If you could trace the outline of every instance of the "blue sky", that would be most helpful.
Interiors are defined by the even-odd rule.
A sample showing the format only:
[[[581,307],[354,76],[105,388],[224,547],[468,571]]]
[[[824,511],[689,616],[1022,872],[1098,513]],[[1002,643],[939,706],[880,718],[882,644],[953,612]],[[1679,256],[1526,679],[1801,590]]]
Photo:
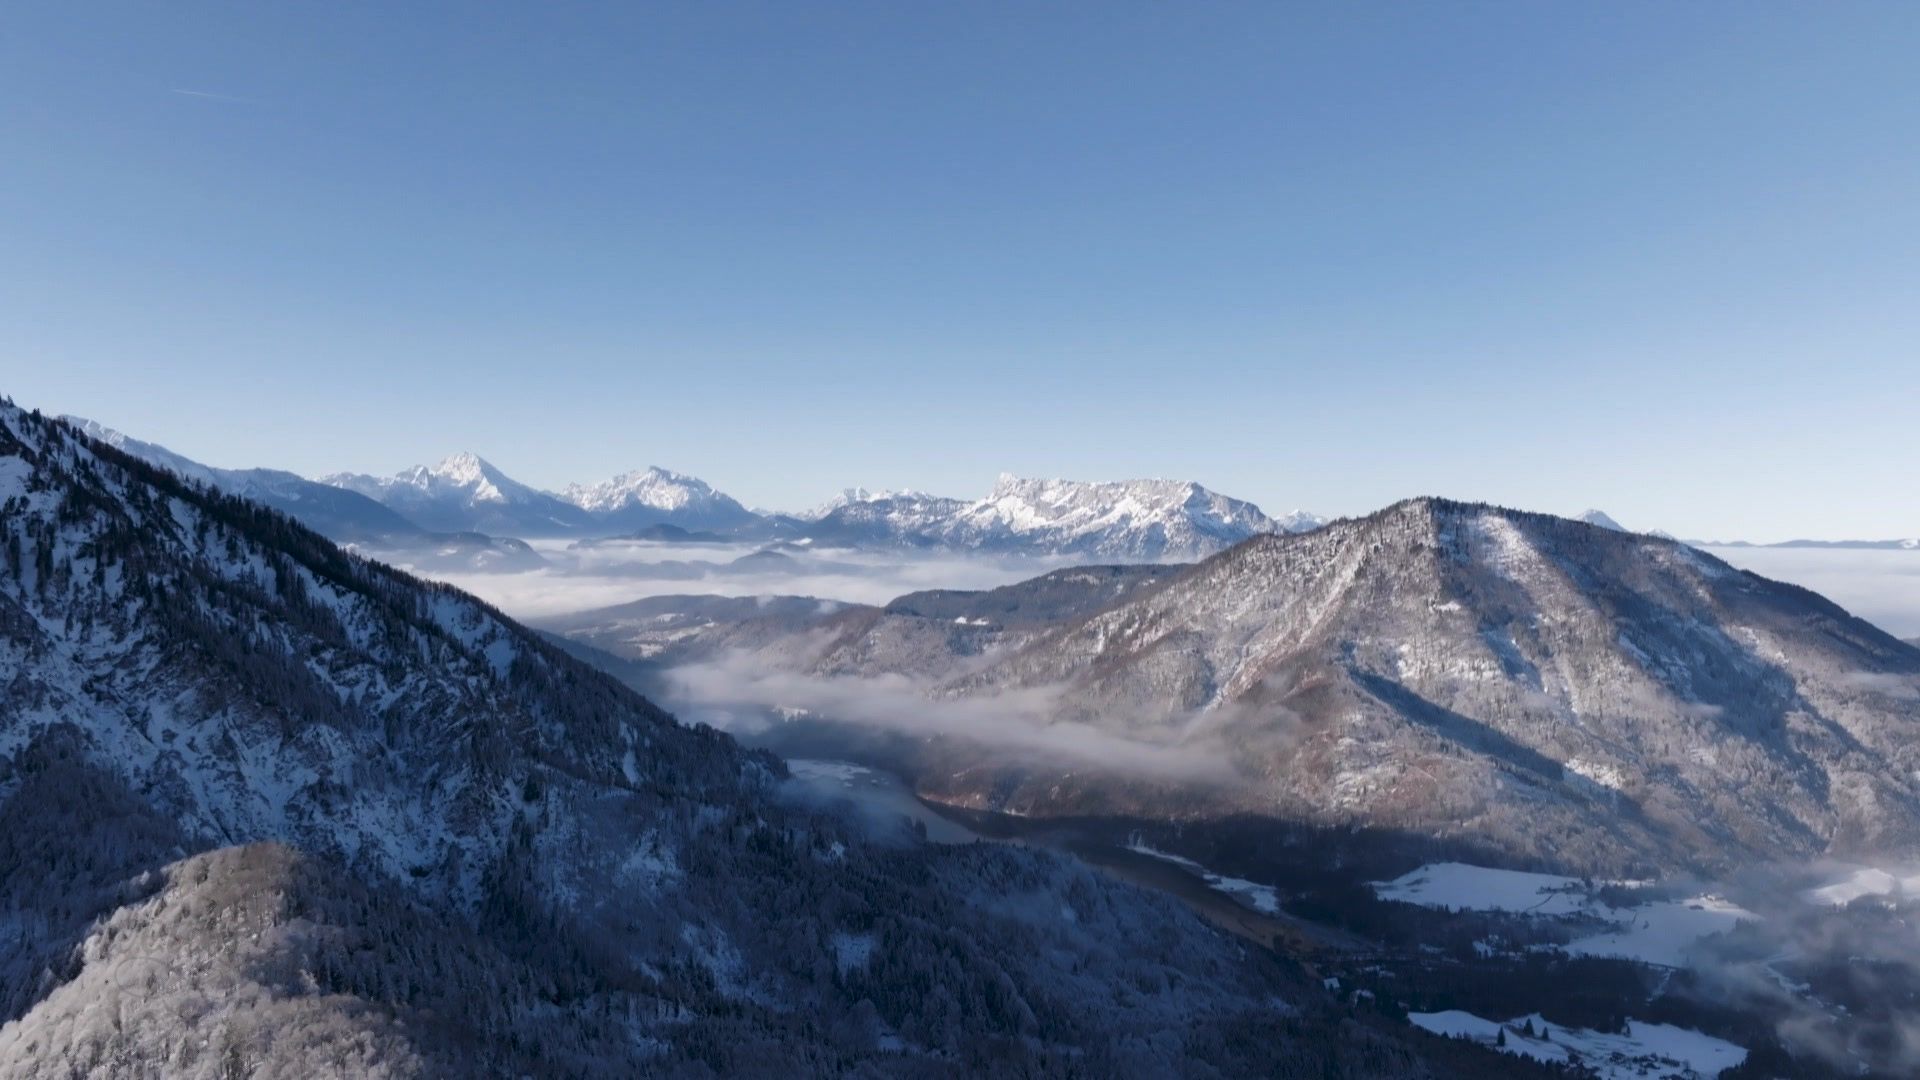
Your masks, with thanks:
[[[1884,4],[87,4],[11,6],[0,49],[0,390],[24,404],[87,415],[215,464],[384,472],[472,448],[526,481],[553,486],[654,463],[692,472],[754,504],[800,507],[851,483],[980,494],[1001,470],[1072,477],[1181,476],[1281,509],[1357,514],[1408,494],[1438,493],[1566,512],[1599,505],[1630,525],[1701,537],[1920,535],[1920,73],[1920,4]]]

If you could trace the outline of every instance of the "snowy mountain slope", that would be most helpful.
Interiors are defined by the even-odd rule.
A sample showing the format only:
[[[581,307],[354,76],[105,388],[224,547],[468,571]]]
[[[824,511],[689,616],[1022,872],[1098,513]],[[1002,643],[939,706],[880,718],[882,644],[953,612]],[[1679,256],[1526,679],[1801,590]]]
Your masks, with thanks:
[[[931,548],[946,546],[942,533],[953,517],[966,507],[967,501],[912,491],[867,493],[862,489],[851,489],[801,525],[804,538],[830,546]]]
[[[377,501],[359,493],[305,479],[293,473],[265,468],[225,469],[203,465],[159,445],[130,437],[96,422],[76,417],[63,417],[86,435],[183,477],[268,506],[286,513],[326,536],[341,542],[392,541],[419,536],[425,530]]]
[[[888,501],[898,499],[917,499],[934,498],[924,493],[911,490],[873,490],[862,487],[849,487],[820,505],[789,515],[796,520],[811,522],[817,521],[842,508],[861,504]]]
[[[594,516],[596,528],[617,531],[632,531],[663,523],[685,529],[726,529],[752,524],[758,517],[732,498],[716,491],[704,481],[657,467],[628,473],[593,486],[571,485],[559,497]]]
[[[1739,572],[1684,545],[1535,514],[1423,498],[1301,536],[1256,538],[1130,601],[1055,632],[942,691],[967,697],[1035,687],[1060,688],[1058,718],[1117,727],[1136,737],[1181,742],[1199,733],[1230,749],[1248,781],[1238,792],[1189,792],[1167,805],[1199,804],[1474,838],[1517,855],[1573,866],[1724,865],[1746,857],[1914,847],[1920,840],[1920,653],[1807,591]],[[1100,797],[1085,784],[1031,773],[1006,800],[1029,813]],[[978,782],[943,794],[972,801],[985,795]]]
[[[352,491],[378,501],[429,530],[532,537],[560,536],[588,530],[593,524],[591,515],[571,503],[517,482],[477,455],[465,452],[448,457],[435,466],[414,466],[390,478],[344,473],[320,477],[321,483]]]
[[[1694,542],[1701,546],[1747,547],[1789,549],[1887,550],[1920,551],[1920,539],[1907,538],[1888,540],[1848,540],[1832,541],[1799,539],[1766,544],[1757,544],[1741,541],[1730,542],[1704,541]]]
[[[135,439],[95,422],[74,417],[62,417],[86,435],[182,477],[285,513],[337,543],[427,572],[511,572],[538,569],[547,562],[521,540],[468,532],[430,532],[366,495],[274,469],[223,469],[203,465],[157,444]]]
[[[200,486],[0,401],[0,906],[0,1075],[663,1075],[1052,1073],[1415,1076],[1429,1071],[1397,1038],[1326,1012],[1304,978],[1210,930],[1178,905],[1029,850],[874,845],[854,825],[787,800],[780,763],[706,729],[689,728],[470,597],[350,556],[280,514]]]

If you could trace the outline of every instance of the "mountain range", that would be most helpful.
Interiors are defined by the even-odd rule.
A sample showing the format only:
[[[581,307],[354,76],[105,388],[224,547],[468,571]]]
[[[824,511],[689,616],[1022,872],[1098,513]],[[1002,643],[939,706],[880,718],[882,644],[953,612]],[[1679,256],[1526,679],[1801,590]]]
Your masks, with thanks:
[[[66,417],[90,435],[190,479],[259,501],[293,515],[335,541],[420,553],[435,545],[450,552],[438,565],[447,569],[525,569],[538,565],[538,557],[518,539],[617,537],[674,542],[675,530],[740,542],[803,541],[825,545],[1109,559],[1172,560],[1200,558],[1260,532],[1304,532],[1323,520],[1300,510],[1273,520],[1252,504],[1214,493],[1194,483],[1158,480],[1094,483],[1002,477],[985,498],[965,500],[914,493],[849,489],[824,507],[798,514],[753,511],[699,479],[654,466],[594,485],[572,485],[556,495],[518,482],[478,455],[463,453],[387,477],[337,472],[314,481],[273,469],[216,469],[80,417]],[[485,550],[493,537],[519,546],[458,564],[451,552]]]
[[[1095,559],[1168,560],[1204,557],[1256,534],[1305,531],[1323,523],[1321,519],[1299,511],[1278,520],[1269,517],[1253,504],[1223,496],[1193,483],[1159,480],[1100,483],[1029,479],[1003,474],[988,495],[972,502],[911,492],[871,494],[853,489],[812,517],[797,533],[827,543],[1019,553],[1038,552]]]
[[[514,572],[538,569],[547,563],[522,540],[455,527],[452,531],[436,531],[422,526],[379,501],[357,491],[304,478],[290,472],[265,468],[227,469],[203,465],[159,445],[134,438],[90,420],[72,416],[62,418],[84,434],[184,478],[283,512],[336,542],[376,551],[409,564],[422,572]]]
[[[1698,546],[1740,548],[1855,550],[1885,550],[1920,551],[1920,537],[1888,540],[1821,540],[1799,539],[1767,543],[1758,543],[1746,541],[1697,541]]]
[[[1351,1014],[1297,968],[1214,930],[1177,903],[1036,850],[993,844],[938,846],[862,823],[792,787],[784,763],[706,727],[688,726],[473,598],[354,556],[271,508],[150,464],[63,423],[0,404],[0,941],[0,1076],[850,1075],[1359,1076],[1495,1075],[1524,1066]]]
[[[1275,521],[1250,503],[1225,497],[1192,483],[1157,480],[1099,483],[1024,479],[1004,474],[986,497],[970,501],[912,492],[872,492],[852,488],[822,508],[796,515],[755,513],[701,481],[655,467],[590,487],[574,485],[558,496],[520,485],[474,454],[462,454],[431,468],[418,467],[385,479],[343,474],[323,478],[323,482],[359,492],[410,518],[432,526],[528,536],[634,533],[660,524],[743,540],[786,539],[840,546],[1150,560],[1184,559],[1212,553],[1255,534],[1316,528],[1322,520],[1301,511]]]
[[[1190,823],[1252,815],[1469,842],[1507,859],[1579,872],[1720,871],[1756,859],[1920,851],[1920,652],[1808,591],[1743,572],[1680,542],[1489,506],[1423,498],[1305,534],[1256,537],[1194,566],[1150,572],[1077,568],[993,593],[908,596],[892,604],[734,621],[715,618],[666,642],[614,617],[573,616],[559,631],[666,667],[721,663],[715,691],[768,687],[767,706],[831,719],[857,697],[849,682],[896,690],[905,679],[928,709],[957,709],[956,717],[1018,716],[1039,732],[1088,732],[1089,745],[1135,747],[1134,757],[1211,755],[1227,772],[1199,780],[1146,776],[1087,757],[1016,752],[959,724],[918,740],[907,766],[925,795],[955,805],[1035,816],[1111,815]],[[886,716],[849,718],[849,724],[885,725]]]
[[[1785,549],[1864,550],[1893,550],[1920,551],[1920,539],[1906,538],[1887,540],[1822,540],[1800,539],[1762,543],[1740,540],[1690,540],[1685,542],[1697,547]],[[1577,520],[1616,531],[1629,531],[1609,515],[1600,510],[1589,509],[1577,516]],[[1648,535],[1669,539],[1673,538],[1671,534],[1661,530],[1651,530]]]

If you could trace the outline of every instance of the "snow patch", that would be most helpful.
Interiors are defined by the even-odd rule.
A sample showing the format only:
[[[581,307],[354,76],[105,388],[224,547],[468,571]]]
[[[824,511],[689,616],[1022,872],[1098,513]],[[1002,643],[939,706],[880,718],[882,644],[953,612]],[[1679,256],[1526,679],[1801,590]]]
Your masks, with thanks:
[[[1272,887],[1247,880],[1218,874],[1189,859],[1155,849],[1136,837],[1126,846],[1127,850],[1182,866],[1196,873],[1209,887],[1235,898],[1263,914],[1276,914],[1280,907],[1276,890]]]
[[[1692,1080],[1715,1077],[1745,1061],[1747,1050],[1735,1044],[1677,1026],[1628,1020],[1622,1033],[1615,1034],[1558,1026],[1536,1013],[1499,1024],[1458,1009],[1431,1013],[1409,1013],[1408,1018],[1413,1025],[1442,1036],[1466,1038],[1502,1052],[1547,1063],[1575,1065],[1589,1070],[1603,1080],[1645,1080],[1649,1078]]]
[[[1612,929],[1572,941],[1561,948],[1571,954],[1628,959],[1655,966],[1682,967],[1692,946],[1703,938],[1733,929],[1738,923],[1758,916],[1721,897],[1709,894],[1678,900],[1664,900],[1628,907],[1615,907],[1598,899],[1597,888],[1609,885],[1637,885],[1643,882],[1586,881],[1570,877],[1485,868],[1458,862],[1426,865],[1390,882],[1374,883],[1375,894],[1384,899],[1449,910],[1495,911],[1551,917],[1586,917],[1612,924]]]

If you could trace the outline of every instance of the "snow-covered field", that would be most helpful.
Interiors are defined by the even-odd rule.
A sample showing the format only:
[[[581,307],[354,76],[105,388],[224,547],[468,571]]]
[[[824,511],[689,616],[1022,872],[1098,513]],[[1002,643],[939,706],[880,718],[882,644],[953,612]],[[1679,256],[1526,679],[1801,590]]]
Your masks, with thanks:
[[[1440,863],[1422,867],[1392,881],[1374,884],[1380,898],[1447,910],[1494,911],[1550,917],[1584,916],[1612,924],[1612,929],[1574,940],[1561,948],[1572,954],[1622,958],[1665,967],[1684,966],[1690,948],[1703,938],[1732,929],[1741,921],[1758,917],[1721,896],[1705,894],[1678,900],[1661,900],[1630,907],[1615,907],[1598,899],[1597,889],[1610,884],[1628,884],[1479,867],[1460,863]]]
[[[1844,906],[1859,898],[1871,896],[1894,897],[1920,897],[1920,874],[1911,870],[1891,871],[1876,867],[1858,867],[1849,869],[1828,883],[1810,890],[1804,895],[1807,901],[1824,906]]]
[[[1250,881],[1216,873],[1189,859],[1155,849],[1137,838],[1126,846],[1128,850],[1182,866],[1197,874],[1211,888],[1233,897],[1265,915],[1279,912],[1278,896],[1273,888]]]
[[[1561,915],[1584,913],[1592,907],[1591,888],[1606,882],[1588,883],[1576,878],[1479,867],[1461,863],[1440,863],[1424,866],[1389,882],[1373,885],[1379,898],[1444,909]]]
[[[1503,1052],[1544,1062],[1576,1064],[1589,1069],[1604,1080],[1693,1080],[1714,1077],[1745,1060],[1745,1048],[1686,1028],[1628,1020],[1625,1033],[1613,1034],[1558,1026],[1535,1014],[1497,1023],[1457,1009],[1440,1012],[1409,1014],[1410,1023],[1445,1037],[1465,1037]]]

